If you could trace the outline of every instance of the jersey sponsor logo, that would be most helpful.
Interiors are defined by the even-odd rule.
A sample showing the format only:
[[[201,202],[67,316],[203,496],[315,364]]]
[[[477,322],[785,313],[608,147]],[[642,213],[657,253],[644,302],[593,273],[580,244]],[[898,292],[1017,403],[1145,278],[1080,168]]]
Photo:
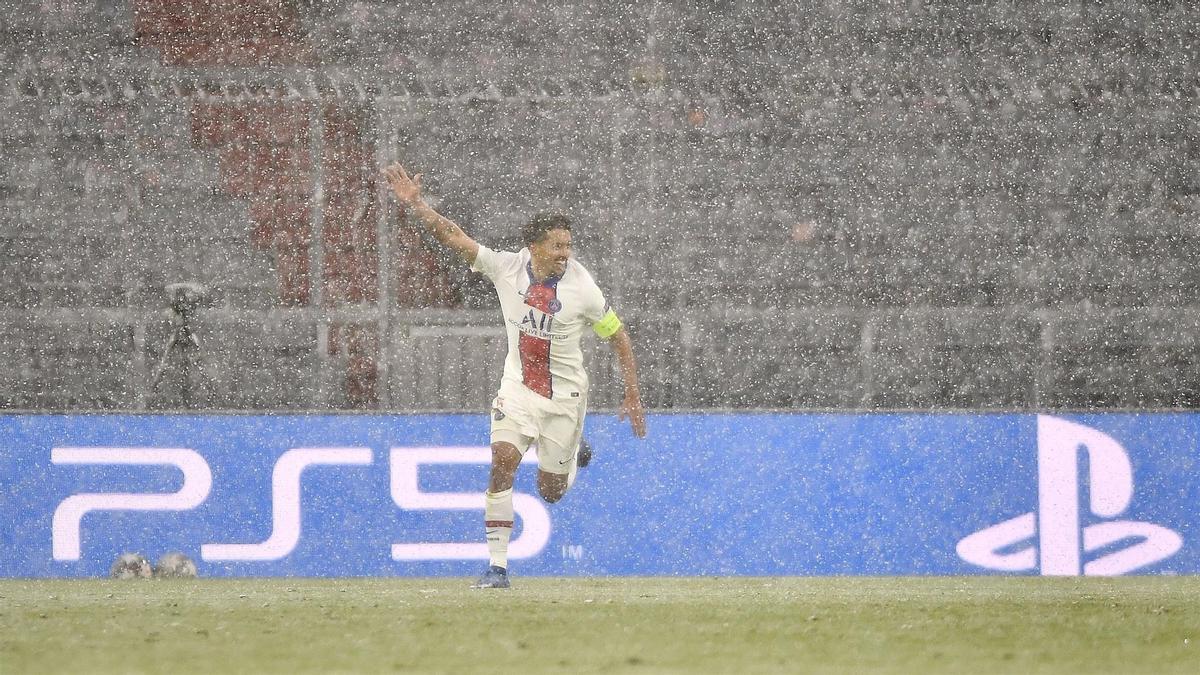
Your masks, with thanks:
[[[554,321],[554,317],[547,314],[542,314],[531,308],[524,318],[520,322],[519,327],[522,331],[545,339],[549,339]]]
[[[991,526],[963,538],[955,547],[960,559],[985,568],[1004,571],[1025,571],[1039,568],[1043,576],[1107,576],[1124,574],[1163,560],[1175,554],[1182,546],[1182,537],[1173,530],[1151,523],[1117,519],[1131,503],[1135,487],[1129,455],[1117,440],[1098,430],[1051,416],[1037,416],[1038,509]],[[1086,482],[1080,475],[1081,450],[1087,466]],[[1081,514],[1081,496],[1091,512]]]
[[[555,324],[555,317],[532,309],[518,319],[510,318],[506,319],[511,325],[515,326],[520,333],[544,340],[556,340],[561,341],[567,338],[566,334],[553,332]]]

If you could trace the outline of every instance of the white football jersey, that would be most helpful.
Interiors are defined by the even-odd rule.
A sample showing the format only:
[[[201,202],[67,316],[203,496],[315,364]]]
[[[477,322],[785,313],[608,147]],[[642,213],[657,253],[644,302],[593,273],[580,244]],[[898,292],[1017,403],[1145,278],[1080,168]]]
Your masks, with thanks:
[[[583,333],[604,317],[608,310],[604,296],[588,271],[573,258],[569,259],[563,277],[550,277],[539,283],[534,283],[530,251],[525,247],[518,253],[494,251],[481,245],[471,268],[485,275],[494,283],[506,324],[508,349],[500,391],[516,396],[523,387],[543,397],[559,401],[578,401],[585,398],[588,388],[588,377],[584,367],[581,340]]]

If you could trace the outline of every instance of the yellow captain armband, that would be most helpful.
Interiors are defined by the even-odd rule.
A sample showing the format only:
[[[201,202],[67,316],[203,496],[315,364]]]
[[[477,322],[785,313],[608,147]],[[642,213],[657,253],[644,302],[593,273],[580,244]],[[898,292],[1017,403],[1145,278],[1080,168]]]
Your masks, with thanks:
[[[613,310],[609,309],[603,317],[593,325],[593,329],[599,338],[607,340],[617,333],[622,327],[622,322]]]

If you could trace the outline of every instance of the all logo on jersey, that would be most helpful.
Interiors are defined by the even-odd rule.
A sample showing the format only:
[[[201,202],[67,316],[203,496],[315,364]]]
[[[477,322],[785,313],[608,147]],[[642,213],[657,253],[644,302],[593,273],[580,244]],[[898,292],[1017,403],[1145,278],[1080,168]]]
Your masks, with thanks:
[[[531,309],[526,316],[521,322],[520,326],[524,329],[527,325],[530,329],[540,332],[550,332],[554,321],[554,317],[546,314],[541,314],[539,319],[538,313]]]

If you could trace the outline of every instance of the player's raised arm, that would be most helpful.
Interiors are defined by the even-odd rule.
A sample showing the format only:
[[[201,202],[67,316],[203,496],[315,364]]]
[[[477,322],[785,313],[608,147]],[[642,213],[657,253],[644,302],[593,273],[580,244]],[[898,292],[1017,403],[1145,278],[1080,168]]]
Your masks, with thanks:
[[[421,198],[421,174],[414,174],[411,178],[401,164],[393,163],[383,171],[396,197],[438,241],[455,252],[469,264],[474,264],[480,246],[464,232],[457,224],[438,213]]]

